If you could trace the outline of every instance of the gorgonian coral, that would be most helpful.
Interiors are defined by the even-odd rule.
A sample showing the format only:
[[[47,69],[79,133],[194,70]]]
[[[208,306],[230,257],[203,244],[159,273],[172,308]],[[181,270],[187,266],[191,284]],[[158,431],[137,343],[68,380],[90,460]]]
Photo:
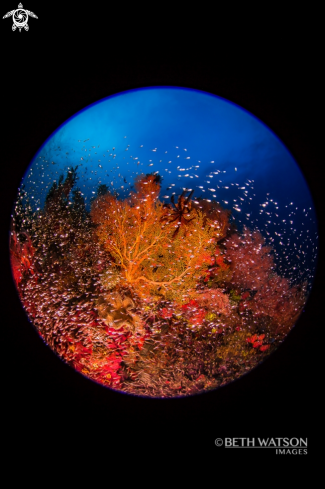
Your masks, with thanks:
[[[211,261],[210,257],[216,249],[219,233],[216,222],[210,220],[199,208],[191,210],[191,232],[187,233],[186,226],[181,226],[178,221],[170,218],[169,212],[158,199],[160,186],[152,174],[139,178],[136,182],[137,193],[132,193],[130,199],[120,200],[116,196],[109,193],[97,198],[92,205],[91,214],[92,219],[96,226],[96,233],[100,242],[109,254],[120,271],[122,280],[144,294],[156,292],[170,298],[178,295],[179,301],[186,300],[186,291],[194,286],[199,278],[203,276]],[[182,200],[184,207],[190,204]]]

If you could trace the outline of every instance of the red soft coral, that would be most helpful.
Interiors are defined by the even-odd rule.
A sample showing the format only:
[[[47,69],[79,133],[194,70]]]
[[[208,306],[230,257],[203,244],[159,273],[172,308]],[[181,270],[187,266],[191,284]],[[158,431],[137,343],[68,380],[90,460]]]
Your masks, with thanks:
[[[34,260],[35,248],[33,247],[31,239],[27,233],[24,233],[25,238],[25,242],[23,244],[20,242],[16,233],[12,232],[10,240],[10,248],[11,266],[13,275],[17,288],[23,277],[24,273],[29,273],[34,276],[35,271]]]
[[[163,308],[160,312],[160,316],[165,319],[171,318],[173,315],[173,311],[171,309],[164,307],[166,308]]]
[[[246,339],[247,342],[252,344],[253,348],[257,349],[258,347],[261,352],[265,351],[271,346],[268,344],[263,345],[263,341],[265,338],[265,334],[258,335],[256,334],[252,336],[247,338]]]
[[[197,300],[192,299],[190,302],[182,306],[183,313],[185,317],[189,320],[189,322],[195,325],[201,325],[204,319],[206,313],[204,309],[200,308]]]

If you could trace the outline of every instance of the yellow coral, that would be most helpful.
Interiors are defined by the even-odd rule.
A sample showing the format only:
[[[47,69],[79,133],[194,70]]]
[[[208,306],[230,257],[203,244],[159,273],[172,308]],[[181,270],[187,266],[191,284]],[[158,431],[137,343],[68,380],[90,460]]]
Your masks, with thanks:
[[[217,317],[218,316],[214,313],[211,312],[209,313],[205,316],[205,320],[206,319],[209,321],[211,321]]]

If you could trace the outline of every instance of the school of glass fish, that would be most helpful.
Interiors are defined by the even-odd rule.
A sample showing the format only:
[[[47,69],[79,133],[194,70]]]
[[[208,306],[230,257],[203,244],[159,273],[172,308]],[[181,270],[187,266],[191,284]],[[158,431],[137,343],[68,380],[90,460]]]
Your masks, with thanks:
[[[247,373],[278,347],[298,319],[311,288],[317,253],[317,234],[311,208],[301,208],[292,202],[282,206],[268,193],[262,202],[257,201],[254,179],[232,182],[226,170],[219,170],[213,160],[208,163],[210,170],[202,174],[202,161],[191,164],[187,149],[174,148],[173,158],[153,147],[153,158],[142,163],[140,156],[132,157],[130,145],[126,145],[127,157],[113,150],[104,150],[80,140],[84,155],[77,163],[68,153],[66,168],[55,170],[55,163],[41,156],[28,172],[19,191],[12,218],[10,241],[11,262],[14,280],[22,303],[30,320],[44,340],[61,359],[90,379],[110,388],[140,396],[161,397],[186,396],[217,388]]]

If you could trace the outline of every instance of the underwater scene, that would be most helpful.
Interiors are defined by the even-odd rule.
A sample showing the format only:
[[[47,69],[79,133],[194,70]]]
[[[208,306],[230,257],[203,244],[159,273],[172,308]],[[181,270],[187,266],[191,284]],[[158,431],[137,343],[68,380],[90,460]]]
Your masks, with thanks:
[[[251,114],[227,100],[196,90],[173,87],[150,87],[120,93],[97,102],[74,115],[54,132],[37,152],[23,177],[12,212],[9,246],[13,278],[23,307],[30,321],[44,341],[63,361],[89,379],[109,388],[134,395],[164,398],[187,396],[218,388],[246,374],[279,347],[298,320],[312,287],[317,258],[317,223],[312,199],[306,182],[294,158],[273,132]]]

